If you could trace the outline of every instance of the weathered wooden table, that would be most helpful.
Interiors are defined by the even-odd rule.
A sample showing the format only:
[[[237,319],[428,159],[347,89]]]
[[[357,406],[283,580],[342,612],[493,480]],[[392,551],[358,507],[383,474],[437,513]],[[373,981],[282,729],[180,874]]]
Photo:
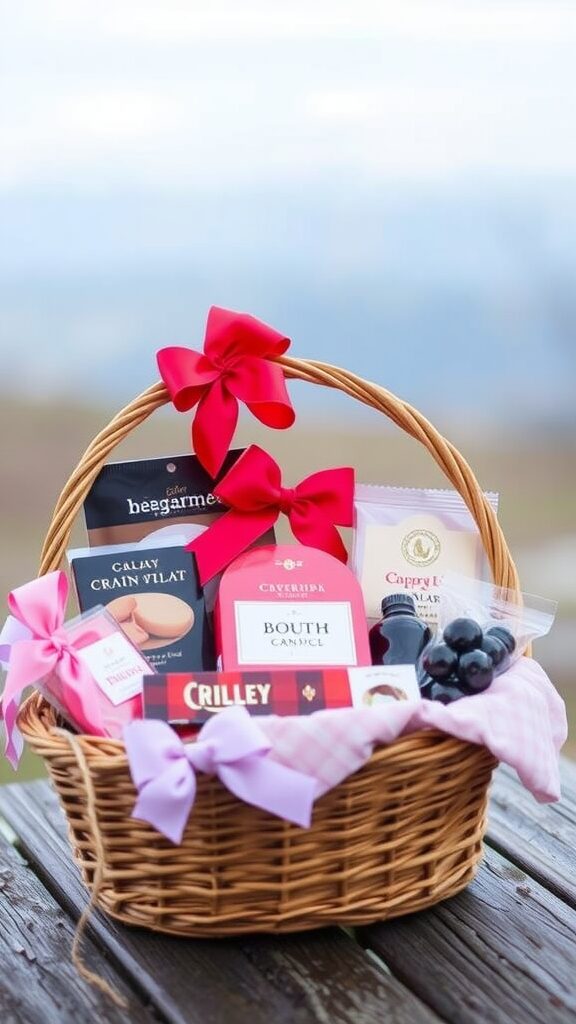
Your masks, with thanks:
[[[359,1024],[430,1024],[436,1022],[503,1024],[551,1024],[576,1021],[576,765],[564,762],[564,800],[555,806],[541,807],[524,791],[512,773],[500,768],[494,782],[486,856],[475,881],[466,891],[429,911],[360,929],[354,937],[336,927],[289,937],[259,937],[220,941],[184,940],[126,928],[93,913],[83,948],[87,962],[129,1000],[129,1010],[120,1010],[78,976],[70,960],[72,935],[86,896],[68,849],[64,825],[56,800],[45,781],[0,789],[0,813],[14,832],[13,843],[0,838],[0,1021],[4,1024],[78,1024],[163,1021],[178,1024],[306,1024],[312,1022]]]

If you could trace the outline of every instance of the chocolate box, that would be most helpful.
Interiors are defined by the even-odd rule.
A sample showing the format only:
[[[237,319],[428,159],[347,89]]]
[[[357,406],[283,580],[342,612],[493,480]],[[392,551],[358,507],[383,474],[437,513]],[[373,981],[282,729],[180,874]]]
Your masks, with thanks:
[[[300,545],[270,545],[244,553],[229,566],[222,577],[216,607],[216,637],[219,665],[224,671],[271,668],[286,666],[298,668],[370,665],[371,661],[362,594],[358,582],[347,567],[331,556],[314,548]]]

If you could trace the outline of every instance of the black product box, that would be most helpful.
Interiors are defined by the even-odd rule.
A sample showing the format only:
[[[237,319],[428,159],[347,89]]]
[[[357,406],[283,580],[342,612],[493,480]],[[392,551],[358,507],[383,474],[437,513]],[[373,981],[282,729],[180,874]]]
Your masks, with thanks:
[[[71,558],[71,568],[75,584],[81,611],[103,604],[119,623],[129,638],[142,652],[149,664],[158,672],[193,671],[212,670],[215,666],[214,646],[202,589],[199,584],[195,560],[181,545],[145,548],[126,548],[120,552],[99,554],[96,547],[89,555]]]
[[[168,524],[185,523],[207,526],[226,511],[226,507],[213,493],[213,488],[234,464],[244,449],[234,449],[228,452],[218,476],[213,480],[193,454],[105,464],[96,477],[83,503],[90,548],[113,544],[133,544]]]

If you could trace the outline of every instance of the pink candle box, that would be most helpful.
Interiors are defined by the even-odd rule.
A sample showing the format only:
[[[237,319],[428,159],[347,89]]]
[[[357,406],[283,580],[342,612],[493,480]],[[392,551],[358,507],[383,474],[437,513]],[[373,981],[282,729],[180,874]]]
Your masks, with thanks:
[[[244,553],[229,566],[222,577],[216,607],[215,622],[219,667],[227,671],[247,669],[364,666],[371,664],[363,598],[359,584],[349,569],[335,558],[315,548],[299,545],[267,546]]]

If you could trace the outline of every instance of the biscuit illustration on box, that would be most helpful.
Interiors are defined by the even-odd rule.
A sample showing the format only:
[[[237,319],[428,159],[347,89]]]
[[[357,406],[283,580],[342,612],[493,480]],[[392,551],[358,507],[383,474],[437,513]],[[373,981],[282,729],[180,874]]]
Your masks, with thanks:
[[[143,650],[145,644],[150,640],[150,635],[137,624],[132,617],[118,623],[124,632],[135,646],[136,646]]]
[[[143,650],[151,650],[172,643],[186,635],[193,626],[195,619],[194,611],[186,602],[174,595],[161,593],[145,593],[115,599],[105,607],[113,615],[132,642]]]
[[[106,605],[108,612],[114,617],[119,624],[131,620],[136,604],[135,598],[131,596],[123,596],[114,599]]]

